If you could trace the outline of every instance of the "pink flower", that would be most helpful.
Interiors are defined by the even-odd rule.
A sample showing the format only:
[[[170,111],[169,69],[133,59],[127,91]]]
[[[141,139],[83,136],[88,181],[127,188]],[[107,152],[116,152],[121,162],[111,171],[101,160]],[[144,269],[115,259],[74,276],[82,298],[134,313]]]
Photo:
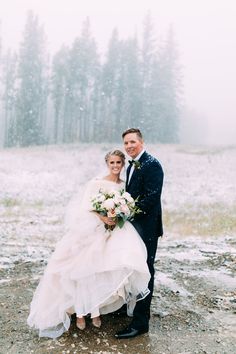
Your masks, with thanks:
[[[120,208],[121,212],[128,216],[129,214],[130,216],[130,211],[127,205],[121,205]]]
[[[107,214],[108,217],[112,218],[116,217],[116,213],[114,209],[110,209]]]

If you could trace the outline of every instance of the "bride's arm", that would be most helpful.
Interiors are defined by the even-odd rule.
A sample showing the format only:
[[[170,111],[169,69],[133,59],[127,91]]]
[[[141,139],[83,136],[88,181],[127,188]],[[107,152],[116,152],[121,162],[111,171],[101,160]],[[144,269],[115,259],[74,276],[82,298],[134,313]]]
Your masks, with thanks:
[[[100,182],[95,180],[91,180],[93,181],[88,182],[84,195],[81,205],[81,207],[85,210],[89,211],[96,214],[103,223],[109,225],[114,225],[117,223],[112,218],[105,216],[102,215],[93,210],[91,199],[99,193],[101,186]]]

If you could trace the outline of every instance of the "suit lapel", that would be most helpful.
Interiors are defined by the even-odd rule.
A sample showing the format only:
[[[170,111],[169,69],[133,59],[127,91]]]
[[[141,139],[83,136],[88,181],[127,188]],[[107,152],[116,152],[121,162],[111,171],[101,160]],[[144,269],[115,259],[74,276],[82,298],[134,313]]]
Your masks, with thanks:
[[[129,180],[129,176],[131,168],[131,165],[129,165],[129,167],[127,169],[126,187],[127,190],[128,187],[132,182],[135,176],[138,172],[138,170],[134,168],[133,174],[132,175],[130,179],[131,180]],[[146,159],[148,155],[147,154],[145,150],[144,152],[138,161],[139,161],[141,165]],[[129,181],[128,183],[128,179]]]

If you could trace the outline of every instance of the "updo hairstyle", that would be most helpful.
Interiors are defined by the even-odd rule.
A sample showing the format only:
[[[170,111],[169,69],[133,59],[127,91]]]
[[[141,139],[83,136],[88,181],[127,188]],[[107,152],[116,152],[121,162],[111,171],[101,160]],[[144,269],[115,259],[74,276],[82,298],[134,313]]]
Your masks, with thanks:
[[[125,163],[125,156],[123,152],[119,150],[115,150],[108,152],[105,156],[105,162],[108,163],[109,158],[112,156],[118,156],[120,157],[122,161],[122,164],[124,167]]]

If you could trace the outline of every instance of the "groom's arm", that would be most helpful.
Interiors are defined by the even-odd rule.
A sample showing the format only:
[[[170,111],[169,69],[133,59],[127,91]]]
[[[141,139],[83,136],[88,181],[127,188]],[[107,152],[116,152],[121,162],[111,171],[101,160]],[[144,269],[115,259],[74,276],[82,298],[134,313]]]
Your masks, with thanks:
[[[163,181],[163,175],[164,177],[163,171],[161,165],[157,162],[155,162],[145,167],[143,185],[143,190],[139,200],[138,199],[137,205],[142,211],[143,213],[147,213],[159,202],[162,189]],[[140,216],[142,215],[141,213]]]

